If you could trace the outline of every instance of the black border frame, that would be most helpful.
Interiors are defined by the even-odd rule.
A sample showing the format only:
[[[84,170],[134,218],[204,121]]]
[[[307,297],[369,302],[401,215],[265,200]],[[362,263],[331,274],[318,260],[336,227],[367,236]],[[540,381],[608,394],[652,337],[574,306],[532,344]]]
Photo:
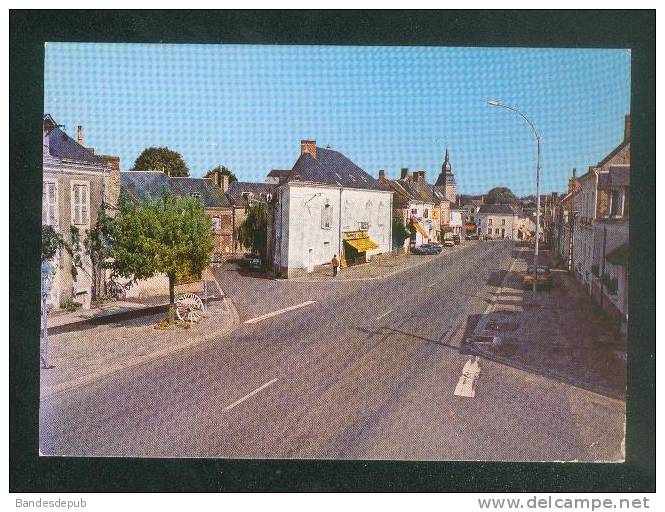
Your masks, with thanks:
[[[10,255],[9,267],[10,309],[10,492],[373,491],[514,492],[655,492],[655,11],[161,11],[34,11],[14,10],[10,12]],[[630,48],[632,52],[632,84],[631,269],[626,464],[408,462],[164,459],[40,458],[37,453],[39,388],[38,345],[34,342],[39,332],[39,261],[41,194],[41,118],[43,114],[43,65],[45,41],[295,44],[582,47]]]

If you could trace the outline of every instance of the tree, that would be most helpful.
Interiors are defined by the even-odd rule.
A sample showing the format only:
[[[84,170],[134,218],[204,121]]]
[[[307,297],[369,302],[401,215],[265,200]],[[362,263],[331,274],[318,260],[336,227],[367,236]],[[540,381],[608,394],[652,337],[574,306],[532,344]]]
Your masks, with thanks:
[[[135,162],[132,170],[137,171],[162,171],[169,176],[178,177],[185,177],[189,175],[189,170],[182,157],[179,153],[166,147],[150,147],[143,150]]]
[[[62,237],[58,234],[52,226],[48,225],[42,225],[41,262],[53,259],[60,247],[62,247],[63,243]]]
[[[393,218],[392,223],[392,240],[393,248],[401,249],[404,245],[405,240],[411,236],[409,231],[399,219]]]
[[[248,208],[247,216],[243,223],[238,227],[237,235],[238,239],[244,246],[248,247],[254,252],[258,253],[264,262],[267,250],[267,208],[264,203],[256,202]]]
[[[109,234],[109,266],[116,275],[129,278],[134,282],[152,277],[158,273],[166,274],[169,281],[169,321],[173,323],[175,314],[174,301],[174,291],[176,279],[189,275],[199,275],[210,263],[214,247],[214,238],[211,221],[206,215],[201,200],[191,197],[183,197],[167,194],[160,198],[151,198],[135,203],[125,200],[120,201],[120,208],[112,223],[112,228]]]
[[[218,172],[229,177],[229,183],[237,181],[236,175],[230,170],[226,167],[222,165],[218,165],[207,172],[205,176],[206,178],[210,177],[213,173]]]
[[[488,192],[485,197],[485,204],[509,204],[518,202],[518,200],[511,190],[506,187],[495,187]]]

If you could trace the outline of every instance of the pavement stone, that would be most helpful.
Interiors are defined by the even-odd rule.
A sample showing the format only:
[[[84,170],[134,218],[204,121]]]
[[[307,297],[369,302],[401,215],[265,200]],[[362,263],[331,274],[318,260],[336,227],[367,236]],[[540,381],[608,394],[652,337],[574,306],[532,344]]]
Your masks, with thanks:
[[[40,392],[42,398],[90,383],[100,378],[128,368],[147,363],[197,345],[213,337],[222,335],[233,329],[239,322],[238,312],[230,299],[224,298],[223,300],[211,301],[200,322],[188,328],[174,327],[167,329],[156,329],[155,325],[164,319],[164,312],[98,326],[90,325],[74,331],[48,336],[48,363],[53,368],[41,369]]]
[[[531,291],[523,289],[522,278],[532,257],[532,251],[523,249],[500,286],[494,300],[478,323],[472,337],[467,344],[467,348],[484,357],[522,369],[535,372],[621,400],[625,399],[626,385],[626,365],[625,346],[614,337],[609,323],[599,309],[572,275],[563,270],[552,269],[555,285],[552,290],[539,291],[537,298],[539,306],[531,306]]]
[[[424,265],[435,259],[451,255],[473,245],[467,241],[465,245],[446,248],[438,255],[420,255],[400,253],[399,254],[391,253],[374,256],[369,262],[344,268],[333,278],[331,265],[326,265],[316,267],[313,272],[306,276],[287,279],[291,282],[321,282],[354,281],[383,279],[401,272]]]

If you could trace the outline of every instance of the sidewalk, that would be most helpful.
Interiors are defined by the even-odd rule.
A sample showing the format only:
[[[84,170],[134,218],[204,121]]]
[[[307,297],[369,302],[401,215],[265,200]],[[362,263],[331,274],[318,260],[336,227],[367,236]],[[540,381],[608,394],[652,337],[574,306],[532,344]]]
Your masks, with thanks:
[[[142,316],[160,313],[168,308],[169,300],[168,294],[137,299],[129,299],[113,301],[90,309],[79,309],[73,312],[69,312],[62,310],[56,311],[49,315],[48,321],[49,335],[54,335],[121,320],[130,320]],[[208,278],[208,301],[221,300],[226,296],[213,277],[212,273],[213,279]],[[192,291],[205,300],[205,296],[203,292],[203,280],[199,283],[176,286],[176,296],[187,291]]]
[[[397,255],[390,253],[373,256],[370,262],[351,266],[341,269],[337,276],[333,278],[331,265],[326,265],[316,267],[313,272],[304,277],[291,278],[284,281],[295,282],[325,282],[348,281],[358,281],[382,279],[409,269],[418,267],[438,258],[457,253],[472,246],[473,242],[466,241],[461,245],[450,248],[444,248],[439,255],[418,255],[401,253]]]
[[[472,337],[467,340],[466,349],[483,357],[518,368],[552,377],[618,399],[625,399],[626,385],[626,347],[622,342],[614,338],[610,324],[573,275],[563,270],[553,269],[554,285],[553,290],[544,290],[537,292],[539,307],[532,304],[531,291],[523,289],[522,278],[532,257],[531,250],[515,248],[517,259],[507,273],[493,303],[480,318]]]
[[[171,327],[164,329],[154,327],[165,318],[166,307],[127,301],[110,303],[94,310],[81,311],[56,315],[49,319],[50,325],[57,322],[56,328],[67,328],[67,332],[48,335],[48,364],[53,368],[40,370],[40,396],[43,398],[91,383],[101,378],[125,369],[144,364],[200,344],[212,338],[220,337],[234,328],[239,322],[238,312],[232,302],[225,296],[215,300],[211,300],[200,321],[187,328]],[[164,297],[157,297],[148,302],[162,302]],[[128,320],[123,317],[127,313],[133,314],[134,318]],[[219,287],[217,295],[223,293]],[[95,324],[102,321],[104,325]]]

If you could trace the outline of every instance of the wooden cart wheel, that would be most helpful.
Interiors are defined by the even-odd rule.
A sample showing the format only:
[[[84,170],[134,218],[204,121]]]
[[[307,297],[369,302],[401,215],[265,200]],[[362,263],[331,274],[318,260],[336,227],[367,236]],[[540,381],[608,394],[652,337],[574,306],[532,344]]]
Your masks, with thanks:
[[[175,305],[176,307],[176,314],[179,320],[184,322],[195,323],[200,320],[204,307],[202,300],[198,295],[191,293],[185,293],[177,298]]]

